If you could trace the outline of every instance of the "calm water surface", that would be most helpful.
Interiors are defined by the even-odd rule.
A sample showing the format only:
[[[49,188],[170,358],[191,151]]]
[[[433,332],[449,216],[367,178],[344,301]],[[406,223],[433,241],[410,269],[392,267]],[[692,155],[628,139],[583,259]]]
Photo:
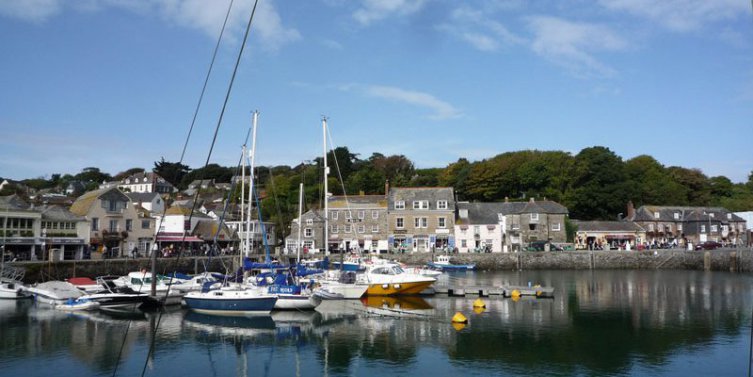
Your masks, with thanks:
[[[441,278],[458,285],[517,284],[537,283],[555,287],[555,299],[523,299],[515,301],[498,297],[484,298],[488,309],[478,314],[471,308],[476,297],[376,298],[360,301],[328,301],[312,313],[282,312],[254,319],[211,317],[176,309],[135,318],[116,318],[99,313],[71,315],[29,302],[0,301],[0,376],[139,376],[247,376],[425,375],[430,376],[460,375],[483,376],[495,375],[536,376],[546,375],[731,376],[748,375],[753,301],[753,276],[715,272],[677,271],[535,271],[501,273],[482,272],[454,274]],[[449,320],[459,310],[471,320],[465,328],[455,329]],[[153,341],[154,353],[148,352]]]

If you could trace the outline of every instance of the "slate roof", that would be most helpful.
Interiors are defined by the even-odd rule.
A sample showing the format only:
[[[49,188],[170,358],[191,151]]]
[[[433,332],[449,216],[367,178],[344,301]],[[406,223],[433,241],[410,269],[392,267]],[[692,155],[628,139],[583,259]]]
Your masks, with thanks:
[[[459,223],[476,224],[495,224],[499,222],[499,214],[506,215],[535,213],[546,214],[568,214],[567,208],[556,202],[545,200],[546,201],[510,202],[475,202],[471,203],[465,202],[461,202],[457,204],[458,213],[464,209],[468,209],[468,218],[459,218]]]
[[[203,220],[198,223],[193,231],[193,235],[201,238],[206,241],[214,240],[215,233],[219,232],[217,239],[222,241],[237,240],[238,238],[237,233],[233,231],[224,223],[220,228],[219,224],[213,221]]]
[[[709,214],[713,214],[712,219],[724,222],[731,221],[740,222],[745,220],[722,207],[699,207],[677,206],[665,206],[643,205],[635,210],[635,215],[626,220],[633,221],[666,221],[670,222],[681,221],[709,221]],[[674,214],[679,213],[679,218],[675,219]],[[659,214],[659,218],[654,217],[657,211]],[[732,218],[727,218],[729,213]]]
[[[44,220],[63,221],[84,221],[87,219],[85,217],[77,215],[62,207],[54,205],[40,207],[39,209]]]
[[[593,232],[642,232],[645,230],[636,223],[625,221],[583,221],[573,220],[574,224],[578,227],[578,231]]]
[[[30,205],[20,197],[14,193],[13,195],[5,196],[0,197],[0,209],[5,210],[24,211],[30,209]]]
[[[132,201],[137,202],[151,202],[155,197],[159,197],[159,193],[153,192],[129,192],[131,193],[126,193],[126,197],[127,195]]]
[[[329,198],[328,206],[332,209],[363,208],[372,208],[376,209],[381,208],[387,209],[387,200],[384,195],[356,195],[352,196],[333,196]]]
[[[394,205],[395,201],[405,201],[406,209],[411,209],[411,202],[419,200],[425,200],[429,202],[429,210],[436,210],[436,202],[440,200],[446,200],[448,203],[448,210],[452,210],[455,205],[453,188],[449,187],[421,187],[399,188],[395,188],[390,188],[389,191],[388,200],[389,210],[394,210]]]

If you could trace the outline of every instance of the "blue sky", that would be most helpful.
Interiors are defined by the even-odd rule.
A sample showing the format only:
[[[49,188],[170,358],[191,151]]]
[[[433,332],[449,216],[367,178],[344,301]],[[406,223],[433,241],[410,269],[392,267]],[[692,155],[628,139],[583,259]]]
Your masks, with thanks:
[[[261,0],[211,161],[224,166],[235,166],[254,109],[260,110],[257,163],[294,165],[321,155],[321,115],[327,115],[334,146],[346,146],[366,159],[374,152],[406,155],[420,168],[443,167],[461,157],[477,160],[505,152],[528,149],[577,151],[596,144],[608,147],[625,159],[648,153],[664,164],[700,169],[709,176],[725,175],[736,182],[745,181],[753,168],[753,14],[749,0],[450,1],[440,0],[299,0],[277,1]],[[0,177],[19,179],[78,172],[93,165],[112,175],[132,167],[151,168],[156,160],[178,161],[229,1],[193,0],[0,0]],[[185,161],[192,169],[203,165],[253,1],[236,0]]]

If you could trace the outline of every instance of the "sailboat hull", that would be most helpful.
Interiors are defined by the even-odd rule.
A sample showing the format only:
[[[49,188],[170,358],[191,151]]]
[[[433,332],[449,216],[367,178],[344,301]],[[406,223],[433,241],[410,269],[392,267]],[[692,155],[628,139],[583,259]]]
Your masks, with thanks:
[[[269,314],[275,306],[277,300],[277,296],[252,296],[243,294],[233,295],[222,294],[218,295],[213,291],[208,293],[189,293],[184,298],[186,305],[189,309],[199,313],[215,315],[237,316],[260,315]]]

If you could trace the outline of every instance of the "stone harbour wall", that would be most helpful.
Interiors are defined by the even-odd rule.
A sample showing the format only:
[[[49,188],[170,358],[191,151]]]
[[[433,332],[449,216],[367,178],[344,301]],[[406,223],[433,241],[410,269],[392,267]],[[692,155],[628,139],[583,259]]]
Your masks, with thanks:
[[[721,271],[742,272],[753,272],[753,248],[739,248],[708,251],[662,250],[636,251],[586,251],[459,254],[452,254],[451,261],[459,264],[476,263],[479,270],[497,271],[510,270],[561,270],[616,269],[668,269]],[[151,262],[148,258],[132,259],[82,260],[77,261],[45,262],[18,262],[9,264],[26,270],[24,281],[30,283],[51,280],[63,280],[70,277],[80,276],[93,277],[105,275],[125,275],[131,272],[150,268]],[[232,271],[238,266],[237,256],[208,257],[159,258],[157,262],[157,273],[165,273],[175,271],[186,273],[197,273],[205,271],[221,272]],[[382,254],[382,258],[398,261],[410,265],[424,265],[432,259],[432,253],[408,253],[406,254]],[[294,258],[283,257],[277,258],[285,262],[290,261],[294,262]],[[256,261],[263,260],[264,256],[256,255],[251,258]],[[339,255],[334,254],[329,257],[331,261],[339,260]]]

